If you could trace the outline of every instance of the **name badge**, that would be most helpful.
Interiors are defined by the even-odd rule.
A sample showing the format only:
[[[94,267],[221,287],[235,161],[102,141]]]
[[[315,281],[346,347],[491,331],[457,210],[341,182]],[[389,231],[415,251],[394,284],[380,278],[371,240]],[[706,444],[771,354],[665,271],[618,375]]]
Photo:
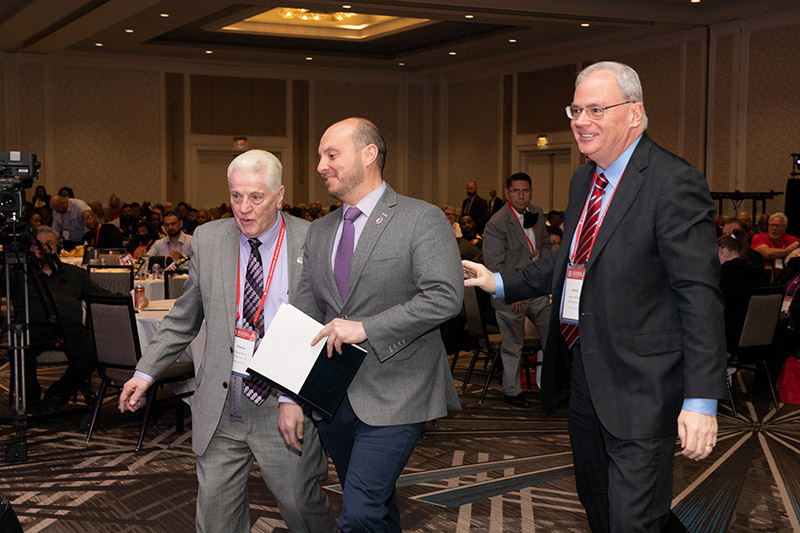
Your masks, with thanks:
[[[783,259],[781,258],[775,258],[774,261],[774,269],[783,269],[784,267]]]
[[[246,330],[241,328],[236,328],[236,332],[233,355],[233,362],[232,373],[244,377],[248,377],[247,368],[254,353],[255,343],[257,336],[255,332]]]
[[[561,322],[578,325],[579,316],[580,299],[585,272],[585,266],[581,264],[577,265],[568,265],[566,277],[562,294],[561,307]]]
[[[64,228],[63,230],[62,228],[62,236],[64,240],[70,240],[70,234],[68,230]]]

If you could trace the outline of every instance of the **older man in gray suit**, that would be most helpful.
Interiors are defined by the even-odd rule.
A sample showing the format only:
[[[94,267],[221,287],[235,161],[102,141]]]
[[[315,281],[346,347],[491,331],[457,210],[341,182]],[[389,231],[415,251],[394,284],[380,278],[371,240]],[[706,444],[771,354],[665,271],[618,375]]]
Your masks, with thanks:
[[[521,172],[508,177],[506,185],[507,204],[491,218],[486,227],[483,244],[484,262],[487,268],[494,272],[523,267],[550,255],[552,251],[541,207],[530,204],[532,183],[529,175]],[[545,346],[549,327],[550,303],[549,295],[530,298],[509,304],[501,299],[493,298],[492,304],[496,311],[498,326],[503,338],[501,354],[503,365],[503,386],[505,402],[516,407],[531,407],[530,403],[522,394],[520,384],[520,359],[525,336],[525,316],[529,318],[536,327],[542,346]]]
[[[184,292],[165,319],[138,364],[136,375],[126,383],[120,397],[120,410],[134,410],[154,378],[164,373],[196,336],[205,317],[208,327],[203,363],[197,371],[197,388],[192,401],[193,451],[198,455],[197,531],[220,532],[250,532],[247,482],[254,457],[259,463],[264,480],[276,499],[282,516],[291,531],[314,533],[334,530],[335,525],[328,501],[320,489],[327,477],[327,461],[313,423],[294,402],[280,402],[240,376],[241,361],[252,352],[281,303],[293,300],[302,268],[303,243],[308,227],[306,222],[280,213],[284,193],[281,164],[273,154],[253,149],[235,158],[227,170],[234,219],[222,219],[199,227],[193,237],[193,256]],[[285,443],[282,434],[292,432],[292,446]],[[279,412],[282,428],[278,427]]]
[[[319,434],[332,458],[343,487],[343,508],[337,524],[343,532],[401,532],[394,484],[407,463],[426,421],[447,415],[447,410],[460,408],[438,326],[461,311],[463,283],[458,249],[450,226],[440,209],[424,202],[399,195],[381,179],[387,147],[378,129],[366,119],[352,118],[332,125],[320,139],[318,169],[330,194],[343,202],[342,208],[314,222],[308,232],[304,257],[304,268],[295,303],[304,311],[326,325],[312,342],[328,336],[328,354],[340,358],[341,343],[358,343],[368,352],[343,401],[331,422],[319,422]]]

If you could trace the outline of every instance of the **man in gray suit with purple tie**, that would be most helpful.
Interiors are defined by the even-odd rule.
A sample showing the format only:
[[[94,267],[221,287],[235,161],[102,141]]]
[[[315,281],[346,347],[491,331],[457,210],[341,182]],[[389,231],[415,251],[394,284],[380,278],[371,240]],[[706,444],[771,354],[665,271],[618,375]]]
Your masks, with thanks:
[[[330,126],[320,140],[318,169],[330,194],[343,202],[342,208],[314,222],[309,230],[305,246],[303,270],[295,305],[325,325],[314,342],[328,335],[328,354],[338,358],[342,342],[358,344],[368,352],[333,420],[319,422],[319,433],[336,467],[343,489],[343,509],[337,523],[343,533],[401,532],[394,485],[407,462],[427,420],[445,416],[448,410],[460,408],[438,326],[459,312],[463,302],[463,284],[460,257],[451,226],[439,208],[398,194],[381,179],[387,149],[378,128],[365,119],[351,118]]]
[[[254,149],[238,156],[227,168],[233,219],[221,219],[198,227],[192,240],[193,256],[183,294],[174,304],[137,365],[137,374],[126,383],[119,399],[120,410],[134,410],[155,377],[162,375],[196,336],[205,318],[207,331],[203,360],[196,374],[197,389],[192,399],[192,447],[197,456],[198,489],[196,523],[197,532],[250,532],[250,520],[247,484],[254,458],[259,463],[261,475],[275,497],[283,519],[292,532],[318,533],[336,530],[329,504],[320,487],[327,478],[327,461],[312,420],[295,403],[279,401],[276,395],[256,395],[253,384],[241,378],[240,362],[253,353],[255,342],[250,339],[263,336],[280,304],[293,301],[302,268],[303,245],[309,223],[280,213],[284,192],[281,162],[271,153]],[[291,444],[283,438],[291,428]]]

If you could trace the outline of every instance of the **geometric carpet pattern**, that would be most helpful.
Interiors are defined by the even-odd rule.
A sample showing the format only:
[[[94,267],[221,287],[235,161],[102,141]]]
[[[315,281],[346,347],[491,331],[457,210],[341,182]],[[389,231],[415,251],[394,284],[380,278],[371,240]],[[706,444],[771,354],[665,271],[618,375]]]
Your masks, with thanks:
[[[515,409],[502,402],[502,391],[495,383],[481,406],[478,401],[482,379],[476,376],[461,399],[464,409],[428,425],[397,485],[403,531],[420,533],[583,532],[589,530],[575,490],[565,411],[546,417],[537,405],[530,409]],[[193,532],[196,493],[195,458],[190,446],[191,426],[188,416],[184,433],[175,432],[174,408],[170,405],[161,412],[156,425],[149,425],[141,451],[134,452],[140,421],[138,414],[118,414],[114,397],[104,406],[92,440],[87,445],[81,425],[87,412],[85,406],[75,406],[53,418],[33,421],[27,429],[28,461],[10,464],[4,460],[6,446],[14,440],[14,429],[7,425],[0,426],[0,495],[10,500],[26,532]],[[720,435],[713,455],[700,463],[683,458],[676,443],[673,496],[673,511],[692,532],[800,532],[800,406],[782,405],[778,412],[768,400],[738,394],[736,418],[724,402],[720,402]],[[250,477],[251,523],[255,532],[287,532],[274,499],[262,482],[256,464]],[[331,464],[326,490],[337,514],[342,500],[335,472]],[[39,377],[46,387],[48,371],[54,380],[64,368],[43,367]],[[8,367],[0,363],[0,393],[7,393]],[[11,414],[3,401],[2,417]],[[460,378],[464,371],[457,367],[455,375]],[[537,404],[537,392],[528,395]]]

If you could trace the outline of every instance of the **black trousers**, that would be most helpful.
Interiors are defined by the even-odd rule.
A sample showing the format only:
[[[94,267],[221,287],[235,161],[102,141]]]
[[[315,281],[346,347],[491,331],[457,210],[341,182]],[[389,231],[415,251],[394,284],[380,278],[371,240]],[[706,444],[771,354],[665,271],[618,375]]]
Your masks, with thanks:
[[[572,449],[577,490],[581,502],[586,511],[590,527],[594,533],[617,532],[640,532],[685,531],[670,510],[675,442],[677,435],[653,439],[622,440],[614,437],[601,424],[594,409],[588,388],[580,347],[577,343],[573,349],[573,358],[568,423]]]
[[[66,325],[66,338],[64,329],[56,325],[30,324],[31,349],[26,352],[25,375],[26,398],[29,405],[35,405],[40,403],[42,390],[37,377],[37,357],[43,352],[55,349],[64,351],[68,359],[68,366],[61,378],[49,387],[45,395],[46,398],[63,402],[78,391],[97,366],[97,360],[91,331],[87,327],[80,325]],[[11,361],[12,368],[14,363],[12,356]]]

